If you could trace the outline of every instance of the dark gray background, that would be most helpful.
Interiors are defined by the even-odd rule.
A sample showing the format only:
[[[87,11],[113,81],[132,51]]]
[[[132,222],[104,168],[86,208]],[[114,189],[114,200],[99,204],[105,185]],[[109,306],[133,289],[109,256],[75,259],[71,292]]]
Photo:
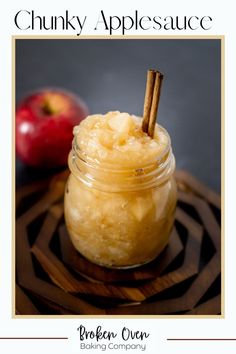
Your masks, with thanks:
[[[165,39],[132,39],[117,40],[113,39],[101,40],[64,39],[56,40],[49,39],[31,40],[16,40],[16,94],[17,102],[32,90],[49,86],[54,86],[68,89],[78,94],[86,101],[91,113],[104,113],[110,110],[126,111],[133,114],[142,115],[147,68],[157,69],[164,73],[164,78],[158,116],[158,121],[167,129],[170,134],[178,168],[186,169],[215,190],[220,192],[220,163],[221,149],[220,144],[221,108],[220,104],[221,50],[220,40],[212,39],[177,39],[173,40]],[[17,184],[23,184],[40,175],[32,170],[25,168],[21,163],[17,162]]]

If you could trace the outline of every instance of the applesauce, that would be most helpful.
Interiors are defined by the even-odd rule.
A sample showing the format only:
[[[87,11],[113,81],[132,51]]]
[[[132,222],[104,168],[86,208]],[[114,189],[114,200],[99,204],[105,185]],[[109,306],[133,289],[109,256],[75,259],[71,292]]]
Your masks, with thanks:
[[[176,187],[173,175],[175,167],[175,162],[168,133],[162,126],[156,125],[153,139],[143,132],[141,126],[141,118],[129,114],[115,111],[102,115],[91,115],[81,122],[79,126],[74,127],[74,138],[68,162],[71,173],[68,179],[65,192],[65,219],[68,231],[73,245],[81,254],[92,262],[106,267],[123,268],[138,266],[153,260],[167,245],[171,229],[173,225],[176,202]]]

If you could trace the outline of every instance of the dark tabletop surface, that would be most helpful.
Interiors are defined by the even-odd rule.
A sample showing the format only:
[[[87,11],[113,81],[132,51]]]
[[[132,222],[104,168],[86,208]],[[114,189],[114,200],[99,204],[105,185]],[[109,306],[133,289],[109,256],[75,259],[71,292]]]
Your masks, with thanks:
[[[75,40],[27,39],[16,40],[16,97],[17,103],[28,93],[39,88],[51,86],[69,89],[78,94],[86,101],[91,113],[104,113],[110,110],[126,111],[133,114],[142,115],[146,76],[146,71],[150,68],[157,69],[164,73],[164,79],[158,116],[158,120],[168,131],[172,139],[173,148],[178,168],[187,170],[216,191],[220,192],[221,150],[221,104],[220,100],[221,90],[221,44],[219,39],[177,39],[173,40],[163,39],[126,39],[122,40],[108,39],[85,40],[76,38]],[[17,161],[17,171],[16,178],[17,186],[23,185],[33,180],[40,178],[49,173],[37,171],[25,167],[21,162]]]

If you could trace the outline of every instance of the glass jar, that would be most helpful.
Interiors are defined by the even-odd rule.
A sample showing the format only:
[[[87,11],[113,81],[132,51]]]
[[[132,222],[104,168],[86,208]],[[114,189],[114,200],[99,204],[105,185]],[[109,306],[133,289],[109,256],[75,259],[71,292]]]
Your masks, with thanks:
[[[102,164],[96,159],[84,154],[79,145],[75,135],[68,161],[71,173],[68,179],[65,192],[65,220],[71,240],[75,248],[88,260],[99,265],[111,268],[129,268],[138,266],[149,262],[158,256],[168,243],[170,233],[173,226],[176,203],[176,186],[173,174],[175,167],[175,160],[172,152],[170,138],[164,128],[158,125],[158,129],[162,129],[168,136],[168,143],[166,148],[156,161],[141,167],[123,168],[115,163]]]

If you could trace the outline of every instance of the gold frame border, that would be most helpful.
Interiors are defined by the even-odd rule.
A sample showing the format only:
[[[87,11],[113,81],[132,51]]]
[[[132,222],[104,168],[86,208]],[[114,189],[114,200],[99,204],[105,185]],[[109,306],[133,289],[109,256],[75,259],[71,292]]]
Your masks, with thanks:
[[[152,35],[116,36],[84,35],[75,37],[71,35],[17,35],[12,37],[12,142],[11,146],[12,162],[12,314],[11,318],[14,319],[47,319],[49,318],[54,319],[58,318],[59,319],[91,319],[117,319],[121,318],[156,319],[164,319],[168,318],[175,319],[206,319],[208,318],[225,319],[225,158],[224,160],[225,152],[225,35],[182,35],[178,36],[172,35]],[[190,39],[207,39],[217,39],[221,41],[221,211],[222,215],[221,238],[221,277],[222,281],[221,286],[221,315],[16,315],[15,312],[15,256],[15,197],[16,187],[15,189],[16,172],[15,161],[16,163],[15,144],[15,106],[16,102],[15,91],[16,72],[15,67],[16,41],[19,39],[44,39],[48,40],[55,39],[62,39],[85,40],[94,39],[98,40],[102,39],[109,40],[126,40],[133,39],[137,40],[148,39],[155,39],[159,40],[174,39],[174,40],[183,39],[189,40]]]

